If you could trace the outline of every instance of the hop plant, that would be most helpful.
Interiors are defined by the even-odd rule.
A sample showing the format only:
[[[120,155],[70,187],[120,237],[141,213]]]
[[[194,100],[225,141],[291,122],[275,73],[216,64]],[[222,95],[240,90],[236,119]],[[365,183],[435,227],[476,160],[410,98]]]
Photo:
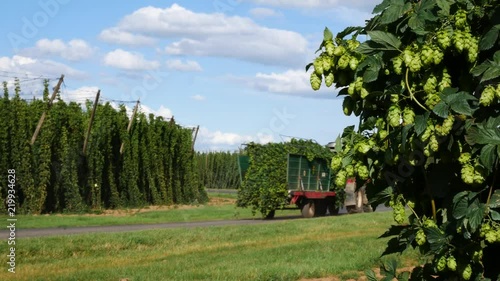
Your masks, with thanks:
[[[472,269],[470,264],[467,264],[462,271],[462,278],[465,280],[470,280],[470,279],[472,275]]]
[[[445,270],[447,266],[447,260],[446,256],[442,255],[437,259],[436,268],[438,272],[441,272]]]
[[[451,44],[451,41],[448,32],[444,31],[446,30],[442,30],[437,33],[437,40],[439,47],[441,47],[442,50],[446,50]]]
[[[479,100],[479,103],[484,106],[489,106],[494,101],[496,93],[494,87],[490,85],[488,85],[483,91]]]
[[[426,238],[425,232],[421,229],[419,229],[416,234],[415,239],[416,243],[420,246],[424,245],[426,242],[427,241]]]
[[[357,165],[356,168],[356,172],[359,178],[363,180],[367,180],[369,177],[369,173],[368,168],[364,165]]]
[[[344,170],[339,170],[337,174],[335,180],[335,182],[336,186],[341,187],[345,186],[347,178],[347,172]]]
[[[330,56],[336,55],[335,54],[335,48],[336,48],[332,40],[328,40],[327,42],[326,40],[325,47],[326,53]]]
[[[459,163],[463,165],[464,164],[469,163],[469,162],[471,158],[471,154],[467,152],[463,152],[465,153],[461,153],[460,157],[458,159]]]
[[[415,114],[412,108],[407,106],[407,107],[404,108],[403,113],[403,126],[409,125],[414,123],[415,115]]]
[[[316,58],[313,62],[314,70],[317,75],[320,76],[322,75],[324,71],[323,66],[323,57],[319,56],[321,57]]]
[[[310,77],[310,81],[312,88],[312,89],[316,91],[320,89],[322,81],[322,76],[317,74],[317,72],[312,72]]]
[[[388,114],[389,125],[393,127],[397,127],[400,125],[401,113],[400,107],[396,105],[392,105],[389,109]]]
[[[328,88],[329,87],[333,84],[334,80],[334,76],[333,72],[328,72],[328,73],[325,77],[325,84]]]
[[[394,72],[398,75],[401,75],[402,73],[402,65],[403,61],[401,57],[399,56],[392,59],[392,60]]]
[[[457,264],[456,260],[454,256],[450,255],[447,259],[447,268],[452,271],[456,271],[457,265]]]
[[[341,168],[342,164],[342,157],[337,155],[338,156],[334,156],[331,161],[331,167],[332,171],[336,172],[337,171]]]

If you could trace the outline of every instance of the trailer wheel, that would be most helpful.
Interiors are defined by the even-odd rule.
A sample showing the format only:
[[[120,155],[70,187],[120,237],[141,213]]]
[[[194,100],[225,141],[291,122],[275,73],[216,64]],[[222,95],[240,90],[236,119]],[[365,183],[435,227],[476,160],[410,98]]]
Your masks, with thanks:
[[[325,216],[327,211],[327,202],[324,200],[315,200],[315,210],[314,215],[318,217],[319,216]]]
[[[304,218],[310,218],[314,217],[315,211],[315,205],[313,201],[307,201],[302,207],[301,213]]]

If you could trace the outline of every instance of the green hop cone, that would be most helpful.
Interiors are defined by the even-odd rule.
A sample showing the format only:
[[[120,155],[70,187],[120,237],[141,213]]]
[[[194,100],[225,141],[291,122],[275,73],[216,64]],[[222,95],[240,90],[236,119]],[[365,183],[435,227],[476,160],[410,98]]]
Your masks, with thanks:
[[[474,183],[474,174],[475,174],[473,165],[468,164],[464,164],[461,170],[461,178],[464,183],[471,185]]]
[[[435,50],[434,48],[433,57],[432,57],[434,65],[439,65],[442,61],[444,58],[444,53],[440,50],[436,48]]]
[[[340,69],[345,69],[349,66],[350,56],[349,54],[343,54],[339,59],[337,63],[337,67]]]
[[[403,126],[409,125],[414,123],[415,114],[412,108],[410,107],[405,107],[403,111]]]
[[[496,92],[495,90],[496,97],[500,99],[500,84],[498,84],[496,88]]]
[[[402,73],[402,67],[403,59],[399,56],[392,59],[394,71],[397,75],[401,75]]]
[[[351,40],[347,40],[347,46],[348,50],[353,51],[360,45],[360,42],[354,39],[349,39]]]
[[[423,222],[423,226],[427,228],[432,228],[437,227],[437,226],[434,220],[429,218],[426,218]]]
[[[449,256],[447,259],[447,265],[448,269],[452,271],[456,271],[457,265],[457,264],[456,260],[454,256]]]
[[[363,180],[367,180],[369,177],[369,172],[368,168],[364,165],[360,165],[356,166],[356,172],[359,178]]]
[[[333,84],[334,80],[334,76],[333,72],[329,71],[325,78],[325,84],[328,88],[329,87]]]
[[[422,62],[419,56],[414,56],[409,65],[409,70],[414,73],[420,71],[420,70],[422,67]]]
[[[351,70],[355,71],[357,68],[359,62],[357,58],[355,57],[351,57],[349,61],[349,66]]]
[[[480,250],[474,251],[473,256],[472,258],[475,263],[480,263],[482,261],[483,253],[482,249],[478,249]]]
[[[489,230],[485,235],[485,239],[488,243],[492,244],[496,242],[497,242],[497,236],[495,231],[493,230]]]
[[[322,81],[322,76],[317,74],[316,72],[312,72],[310,77],[310,81],[312,88],[312,89],[316,91],[320,89]]]
[[[420,53],[420,58],[423,65],[424,66],[428,66],[434,63],[434,50],[430,47],[425,45]]]
[[[353,82],[349,84],[348,89],[348,93],[351,97],[352,96],[354,95],[356,91],[355,90],[356,86],[355,88],[355,83]]]
[[[438,82],[436,76],[435,77],[432,73],[426,81],[423,87],[425,93],[429,95],[430,94],[434,94],[436,93],[436,89]]]
[[[494,87],[490,85],[488,85],[483,91],[479,100],[479,103],[484,106],[489,106],[494,101],[496,92],[495,91]]]
[[[406,66],[409,67],[413,59],[414,53],[409,49],[405,49],[403,52],[403,60]]]
[[[365,142],[362,142],[358,144],[358,146],[357,151],[361,153],[361,154],[365,154],[371,149],[370,145]]]
[[[394,104],[398,103],[399,101],[399,95],[397,94],[391,94],[390,97],[390,101]]]
[[[442,30],[437,33],[437,41],[439,46],[442,50],[446,50],[451,44],[451,41],[448,32]]]
[[[481,226],[480,231],[480,237],[483,238],[484,238],[487,232],[491,230],[491,226],[487,223],[483,223]]]
[[[447,260],[445,256],[443,255],[444,256],[440,256],[436,264],[436,268],[438,272],[441,272],[445,270],[447,265]]]
[[[419,229],[416,234],[415,239],[416,243],[420,246],[424,245],[426,242],[427,241],[426,238],[425,232],[421,229]]]
[[[339,170],[341,168],[342,164],[342,157],[338,156],[336,156],[332,158],[331,163],[331,168],[333,172],[335,172]]]
[[[432,110],[441,100],[439,94],[435,93],[434,94],[430,94],[426,96],[426,99],[425,104]]]
[[[470,279],[472,275],[472,269],[470,264],[467,264],[463,270],[462,271],[462,278],[465,280],[470,280]]]
[[[327,42],[326,40],[325,47],[326,52],[329,56],[333,56],[334,54],[335,48],[336,48],[332,40],[328,40]]]
[[[380,140],[384,140],[388,135],[388,132],[385,130],[382,130],[378,131],[378,136]]]
[[[333,65],[333,62],[331,58],[327,56],[323,56],[321,60],[322,61],[323,69],[323,75],[325,72],[329,72]]]
[[[354,176],[355,172],[354,167],[353,165],[347,165],[345,168],[346,174],[348,178],[349,176],[349,178]]]
[[[338,46],[334,49],[333,53],[335,56],[340,57],[345,54],[346,51],[344,47],[342,46]]]
[[[347,177],[347,172],[345,170],[341,170],[336,174],[335,181],[336,186],[340,187],[344,187],[346,183]]]
[[[466,11],[462,10],[460,10],[456,12],[454,17],[455,21],[455,27],[460,28],[465,28],[467,25],[467,15]]]
[[[464,164],[469,163],[469,162],[471,158],[471,154],[466,152],[463,153],[462,152],[458,159],[459,163],[463,165]]]
[[[313,62],[314,69],[315,73],[319,76],[323,74],[324,71],[323,66],[323,58],[321,57],[317,57]]]
[[[393,127],[398,127],[400,124],[401,112],[400,108],[396,105],[392,105],[389,109],[388,113],[388,117],[389,125]]]
[[[437,152],[439,149],[439,143],[435,135],[431,135],[429,141],[430,147],[433,152]]]

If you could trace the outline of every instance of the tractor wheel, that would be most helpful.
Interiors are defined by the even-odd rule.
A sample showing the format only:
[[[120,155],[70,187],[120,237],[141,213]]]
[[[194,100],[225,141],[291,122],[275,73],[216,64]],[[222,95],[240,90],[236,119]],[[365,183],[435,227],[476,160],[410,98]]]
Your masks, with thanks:
[[[313,201],[307,201],[302,207],[301,212],[303,217],[306,218],[311,218],[314,216],[315,212],[315,205]]]

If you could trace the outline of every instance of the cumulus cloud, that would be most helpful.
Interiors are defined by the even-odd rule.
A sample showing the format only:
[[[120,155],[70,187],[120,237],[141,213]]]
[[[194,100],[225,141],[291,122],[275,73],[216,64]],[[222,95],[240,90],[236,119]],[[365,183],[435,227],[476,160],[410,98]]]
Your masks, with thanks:
[[[125,51],[121,49],[117,49],[108,53],[104,57],[104,63],[105,65],[125,70],[150,70],[159,68],[160,63],[156,61],[149,61],[144,58],[142,54],[138,53]]]
[[[168,119],[172,118],[173,114],[171,110],[168,108],[162,105],[156,110],[155,110],[148,106],[141,104],[140,108],[141,112],[145,113],[146,115],[153,114],[156,116],[160,116],[166,119]]]
[[[139,9],[124,17],[114,29],[139,35],[145,35],[157,38],[178,40],[166,46],[165,53],[173,55],[184,55],[211,56],[233,58],[270,65],[302,65],[309,50],[307,41],[300,33],[279,29],[269,28],[257,24],[249,18],[237,16],[229,16],[219,13],[199,13],[191,11],[177,4],[167,8],[146,7]]]
[[[66,78],[79,80],[87,78],[87,74],[62,63],[61,63],[46,59],[36,59],[29,57],[16,55],[12,57],[0,57],[0,70],[13,73],[19,78],[23,78],[23,76],[30,77],[41,77],[39,76],[54,78],[58,77],[62,74],[64,74]]]
[[[191,97],[193,100],[200,101],[204,101],[206,98],[204,96],[197,94],[199,95],[195,95]]]
[[[109,43],[125,45],[134,46],[150,46],[154,45],[157,41],[156,39],[151,37],[139,34],[135,34],[115,28],[109,28],[104,30],[100,33],[99,38],[103,41]]]
[[[94,101],[99,88],[95,86],[85,86],[75,89],[69,89],[61,92],[61,98],[65,101],[75,102],[80,103],[83,105],[87,100]]]
[[[280,17],[284,15],[281,13],[269,8],[257,7],[259,8],[254,8],[249,11],[250,15],[257,18],[276,17]]]
[[[20,51],[20,54],[23,55],[33,57],[60,57],[67,60],[72,61],[79,61],[90,58],[95,52],[95,48],[91,47],[86,41],[79,39],[74,39],[67,42],[57,39],[52,40],[44,38],[37,41],[34,47],[28,48]]]
[[[264,92],[287,95],[317,98],[332,98],[336,97],[336,90],[333,88],[328,88],[323,84],[319,91],[312,90],[309,79],[310,79],[310,71],[308,74],[303,70],[290,69],[284,72],[278,73],[274,72],[270,73],[258,73],[252,77],[232,77],[228,78],[234,82],[242,83],[253,89]]]
[[[263,143],[268,143],[274,141],[274,137],[270,135],[259,133],[255,135],[244,135],[235,133],[227,132],[223,132],[219,130],[212,131],[205,127],[200,127],[198,138],[197,142],[199,142],[201,146],[212,148],[216,147],[221,148],[223,147],[227,149],[234,148],[244,143],[252,142]]]
[[[202,71],[202,67],[196,61],[188,60],[185,62],[181,62],[183,61],[176,59],[178,60],[169,60],[165,63],[169,69],[186,72],[198,72]]]

